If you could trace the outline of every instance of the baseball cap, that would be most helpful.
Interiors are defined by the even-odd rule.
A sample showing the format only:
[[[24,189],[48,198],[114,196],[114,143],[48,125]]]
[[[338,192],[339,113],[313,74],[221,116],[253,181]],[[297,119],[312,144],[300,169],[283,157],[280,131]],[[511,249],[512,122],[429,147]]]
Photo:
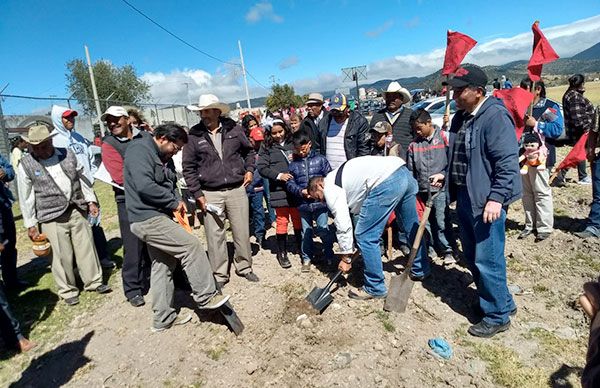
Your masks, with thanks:
[[[250,133],[250,138],[254,140],[255,141],[263,141],[264,139],[264,132],[263,128],[259,127],[256,127],[252,129]]]
[[[389,122],[379,121],[373,126],[372,131],[374,131],[380,133],[387,133],[391,131],[392,131],[392,127]]]
[[[347,100],[345,95],[341,93],[337,93],[331,97],[331,101],[329,105],[330,109],[334,110],[332,109],[343,111],[347,108]]]
[[[78,116],[78,113],[74,110],[73,110],[70,109],[63,112],[62,117],[65,118],[72,116]]]
[[[442,85],[449,85],[454,88],[460,88],[470,86],[485,88],[488,82],[488,79],[486,75],[480,67],[475,65],[464,65],[457,70],[453,78],[447,81],[442,82]]]
[[[126,109],[120,106],[110,106],[101,116],[101,120],[105,120],[108,115],[115,117],[127,117],[129,116]]]

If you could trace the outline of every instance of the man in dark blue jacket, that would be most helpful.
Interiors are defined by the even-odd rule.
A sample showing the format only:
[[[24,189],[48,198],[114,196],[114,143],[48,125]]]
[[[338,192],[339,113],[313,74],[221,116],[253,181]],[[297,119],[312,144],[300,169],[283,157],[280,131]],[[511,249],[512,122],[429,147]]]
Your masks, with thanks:
[[[454,78],[447,82],[454,91],[453,97],[459,110],[453,118],[450,130],[448,185],[451,201],[456,200],[461,242],[465,259],[473,276],[479,296],[479,306],[483,314],[483,319],[468,329],[470,334],[480,337],[491,337],[510,328],[510,315],[516,314],[516,306],[507,286],[506,262],[504,254],[506,207],[520,197],[522,188],[518,162],[518,147],[513,119],[500,100],[493,97],[486,97],[487,76],[478,66],[468,65],[459,69]]]

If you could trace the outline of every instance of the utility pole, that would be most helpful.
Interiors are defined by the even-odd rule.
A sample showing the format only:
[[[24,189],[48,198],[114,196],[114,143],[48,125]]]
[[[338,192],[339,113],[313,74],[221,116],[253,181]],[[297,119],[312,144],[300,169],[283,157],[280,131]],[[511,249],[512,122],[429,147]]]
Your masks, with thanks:
[[[88,67],[92,87],[93,95],[95,103],[101,134],[103,136],[105,135],[105,131],[104,124],[101,119],[102,112],[101,111],[100,104],[98,96],[94,77],[93,70],[87,45],[84,45]]]
[[[242,50],[241,42],[242,41],[238,40],[238,44],[239,48],[242,70],[244,81],[246,94],[247,104],[248,109],[250,110],[251,108],[250,98],[249,93],[247,79]]]
[[[360,66],[345,68],[341,69],[345,76],[344,81],[355,81],[356,85],[357,102],[357,106],[360,107],[359,85],[358,83],[359,79],[367,79],[367,73],[366,66],[362,65],[364,66]]]
[[[2,107],[3,100],[1,96],[4,91],[10,84],[6,84],[6,86],[0,90],[0,148],[0,153],[4,156],[10,161],[10,146],[9,141],[8,132],[6,128],[5,123]]]

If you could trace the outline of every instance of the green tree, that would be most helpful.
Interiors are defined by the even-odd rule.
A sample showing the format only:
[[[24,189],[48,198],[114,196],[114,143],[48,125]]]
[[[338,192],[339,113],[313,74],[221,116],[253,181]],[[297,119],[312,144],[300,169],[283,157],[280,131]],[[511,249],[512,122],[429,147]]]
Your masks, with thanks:
[[[105,60],[100,60],[93,64],[93,68],[96,86],[101,107],[103,111],[109,106],[117,104],[122,105],[136,105],[150,98],[150,85],[146,82],[140,79],[136,74],[135,68],[131,65],[127,65],[118,67]],[[92,88],[87,66],[83,60],[79,59],[74,59],[66,63],[67,71],[66,76],[68,89],[81,105],[86,113],[90,113],[95,111]],[[110,95],[110,101],[105,101]]]
[[[267,108],[271,111],[276,111],[280,109],[284,109],[293,106],[297,107],[303,105],[303,100],[301,96],[295,94],[294,88],[287,84],[280,85],[278,84],[273,84],[271,93],[267,96],[266,103]]]

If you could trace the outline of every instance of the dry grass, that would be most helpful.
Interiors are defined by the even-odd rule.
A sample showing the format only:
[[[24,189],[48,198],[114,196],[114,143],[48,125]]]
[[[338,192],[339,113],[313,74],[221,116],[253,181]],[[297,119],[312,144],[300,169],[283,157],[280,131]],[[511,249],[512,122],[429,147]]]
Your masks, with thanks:
[[[585,85],[586,90],[585,95],[594,105],[600,104],[600,82],[586,82]],[[560,102],[562,101],[562,97],[567,89],[567,85],[561,85],[547,88],[547,97],[555,101]]]

